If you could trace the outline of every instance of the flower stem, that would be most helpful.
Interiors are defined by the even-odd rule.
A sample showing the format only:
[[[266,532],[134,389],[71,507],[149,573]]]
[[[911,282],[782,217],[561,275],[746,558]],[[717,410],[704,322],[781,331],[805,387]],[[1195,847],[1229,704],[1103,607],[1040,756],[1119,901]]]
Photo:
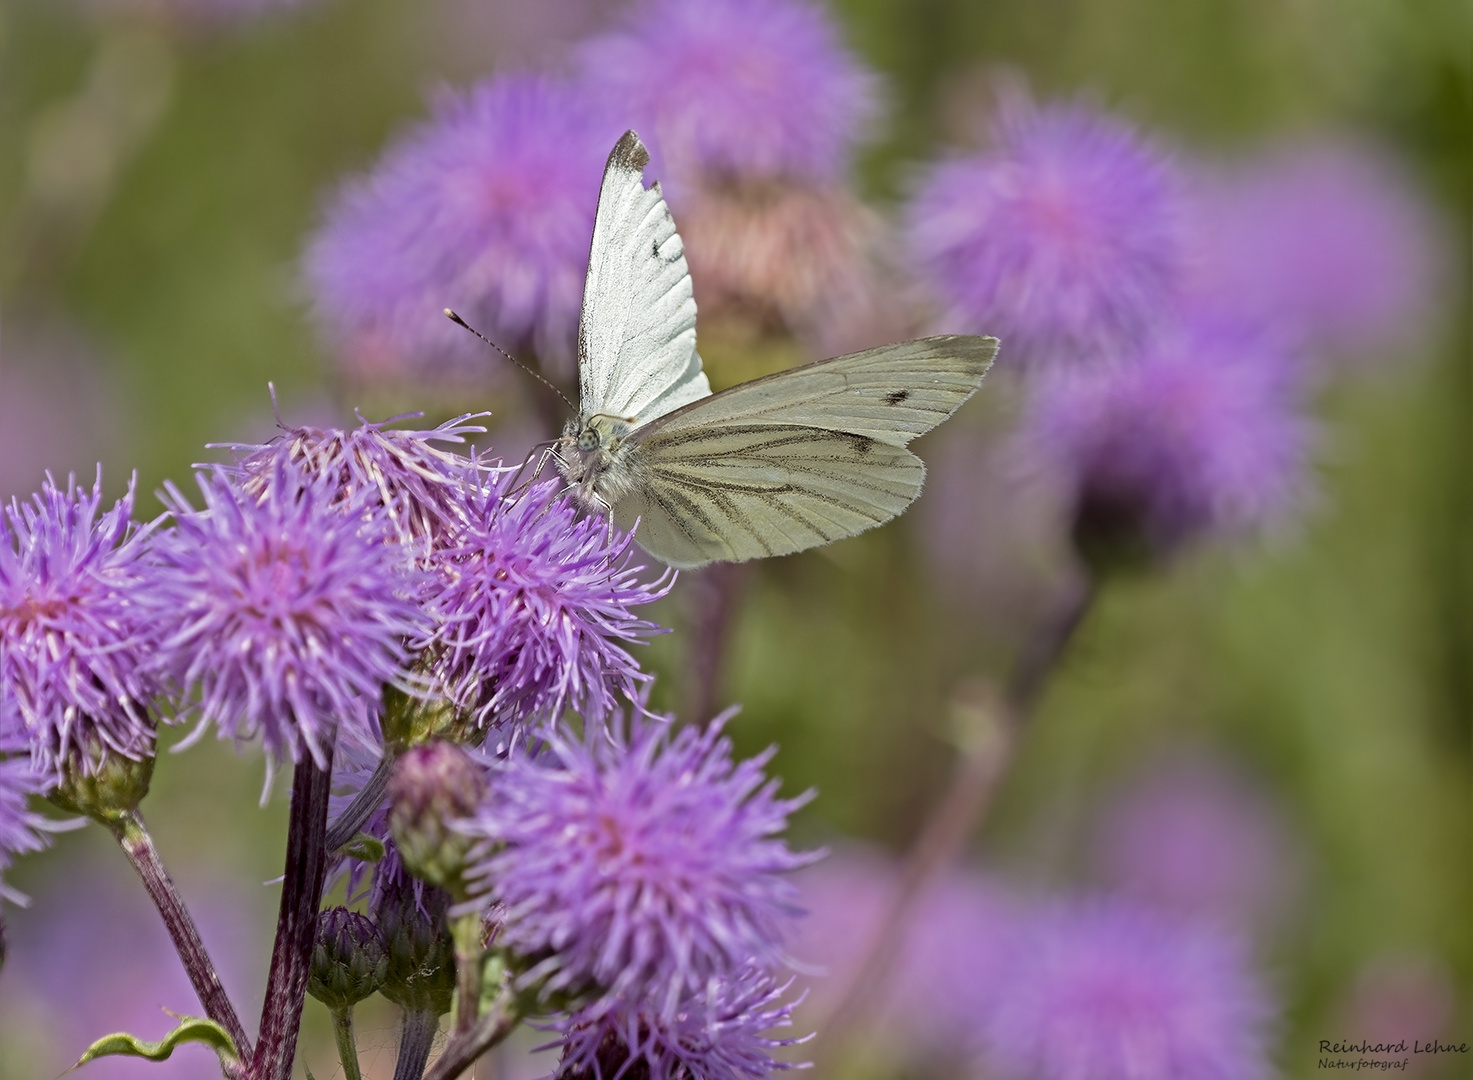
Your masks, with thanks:
[[[251,1080],[289,1080],[301,1019],[316,928],[316,917],[325,877],[327,851],[325,841],[331,773],[331,750],[322,768],[307,755],[294,768],[283,890],[258,1043],[252,1065]]]
[[[521,1014],[514,1006],[514,996],[509,986],[500,992],[485,1015],[478,1020],[469,1031],[455,1033],[443,1053],[424,1075],[424,1080],[455,1080],[480,1057],[506,1038],[521,1020]],[[396,1074],[395,1080],[403,1080]]]
[[[352,840],[384,801],[389,777],[392,771],[395,757],[387,748],[372,774],[355,796],[349,805],[328,827],[325,843],[328,853],[336,852]]]
[[[723,673],[723,662],[730,633],[739,610],[742,591],[750,578],[751,566],[739,563],[715,563],[689,575],[689,615],[691,622],[691,642],[684,667],[687,674],[683,706],[687,723],[703,723],[714,716]]]
[[[345,1080],[361,1080],[361,1073],[353,1025],[353,1006],[332,1009],[335,1038],[340,1061],[344,1071]]]
[[[480,1003],[482,967],[482,950],[481,945],[482,919],[478,913],[472,912],[452,918],[451,929],[454,942],[457,986],[457,1003],[453,1031],[460,1034],[470,1029],[476,1021]]]
[[[249,1061],[251,1053],[250,1041],[207,953],[197,928],[164,866],[140,815],[135,811],[120,811],[108,817],[105,823],[134,867],[159,912],[189,978],[208,1017],[223,1026],[235,1043],[241,1061]]]
[[[1020,731],[1034,710],[1041,693],[1088,610],[1096,592],[1089,579],[1074,585],[1050,618],[1043,621],[1025,642],[1002,694],[980,696],[957,704],[971,716],[972,735],[958,760],[950,786],[923,825],[907,854],[899,886],[875,931],[866,954],[844,986],[837,1005],[823,1025],[828,1072],[841,1062],[849,1040],[860,1032],[903,947],[906,930],[915,907],[935,878],[955,861],[987,809],[1000,778],[1011,762]]]
[[[426,1066],[438,1028],[438,1017],[433,1011],[405,1009],[402,1014],[401,1037],[397,1062],[393,1080],[420,1080],[424,1075]]]

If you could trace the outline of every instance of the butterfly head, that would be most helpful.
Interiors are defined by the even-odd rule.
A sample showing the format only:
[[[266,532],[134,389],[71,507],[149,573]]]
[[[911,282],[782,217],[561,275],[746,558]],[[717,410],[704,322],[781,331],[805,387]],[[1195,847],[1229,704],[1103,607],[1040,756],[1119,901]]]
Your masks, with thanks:
[[[579,501],[589,508],[607,510],[622,495],[627,484],[628,460],[634,445],[626,443],[626,436],[637,426],[637,418],[598,413],[569,421],[555,448],[558,465]]]

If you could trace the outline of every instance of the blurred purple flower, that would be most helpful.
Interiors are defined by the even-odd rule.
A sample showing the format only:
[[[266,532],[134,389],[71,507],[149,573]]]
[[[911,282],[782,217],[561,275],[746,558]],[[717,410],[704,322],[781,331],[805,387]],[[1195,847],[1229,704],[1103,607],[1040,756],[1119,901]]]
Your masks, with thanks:
[[[463,831],[485,841],[472,855],[471,888],[486,902],[500,905],[503,947],[535,961],[523,980],[549,991],[599,992],[603,1003],[635,999],[668,1021],[678,1014],[682,1001],[751,964],[781,961],[784,936],[794,915],[796,888],[781,875],[812,858],[793,853],[779,837],[790,813],[808,798],[777,799],[777,783],[762,772],[773,751],[736,763],[719,721],[706,728],[671,731],[665,722],[635,714],[627,743],[615,732],[590,731],[582,741],[559,731],[549,732],[545,751],[534,758],[518,751],[493,773],[487,802]]]
[[[1193,249],[1191,289],[1200,304],[1279,326],[1318,345],[1349,350],[1365,358],[1414,330],[1417,317],[1426,313],[1439,263],[1428,214],[1409,181],[1382,156],[1349,144],[1322,143],[1285,148],[1240,168],[1204,177],[1195,198],[1190,235]]]
[[[874,1045],[887,1047],[901,1060],[955,1063],[974,1051],[977,1020],[1006,989],[1005,970],[1010,938],[1017,924],[1014,901],[993,882],[975,873],[957,872],[932,885],[908,918],[895,967],[889,976],[877,1016],[885,1034]],[[806,913],[791,951],[800,964],[818,967],[818,974],[803,979],[810,995],[804,1011],[813,1016],[826,1016],[858,973],[857,965],[867,956],[899,884],[899,870],[890,859],[858,849],[844,849],[801,871],[795,878]]]
[[[14,719],[28,732],[37,765],[57,777],[68,760],[88,772],[112,753],[136,760],[153,756],[156,721],[150,710],[160,686],[148,672],[157,634],[143,607],[150,584],[145,558],[151,528],[139,529],[132,520],[133,488],[109,510],[103,513],[100,472],[90,492],[70,478],[64,491],[49,478],[29,502],[12,501],[0,517],[0,690]]]
[[[557,1023],[562,1058],[554,1076],[560,1080],[612,1080],[616,1077],[647,1077],[651,1080],[761,1080],[774,1072],[799,1066],[774,1060],[770,1051],[806,1041],[801,1038],[770,1038],[764,1033],[791,1025],[792,1003],[781,1002],[791,983],[778,983],[769,973],[754,967],[727,978],[713,979],[683,1000],[673,1016],[662,1015],[650,1002],[637,997],[575,1012]]]
[[[1015,940],[1016,960],[983,1028],[988,1076],[1017,1080],[1251,1080],[1267,1076],[1266,1031],[1271,1009],[1236,942],[1208,926],[1175,921],[1119,901],[1079,901],[1056,904],[1037,913]]]
[[[908,246],[914,264],[941,307],[941,324],[948,331],[993,333],[1002,339],[1004,355],[1034,366],[1142,343],[1175,296],[1180,266],[1179,192],[1173,171],[1164,155],[1123,122],[1081,104],[1035,106],[1021,102],[1010,107],[997,123],[993,147],[979,154],[937,164],[921,177],[907,211]]]
[[[1239,532],[1275,523],[1307,495],[1306,458],[1313,439],[1313,426],[1301,410],[1301,394],[1293,363],[1262,335],[1228,327],[1186,325],[1166,334],[1136,359],[1053,373],[1037,383],[1019,448],[1059,468],[1074,489],[1076,539],[1121,544],[1160,557],[1200,534]]]
[[[42,794],[47,786],[47,778],[37,767],[31,755],[29,742],[16,717],[8,711],[4,700],[0,700],[0,898],[20,903],[21,895],[5,887],[3,876],[15,855],[39,850],[47,844],[48,820],[28,809],[29,796]],[[4,945],[0,941],[0,966],[3,966]]]
[[[1209,916],[1241,927],[1259,927],[1281,914],[1294,889],[1298,864],[1286,821],[1266,795],[1222,761],[1203,755],[1180,756],[1157,765],[1108,803],[1097,821],[1095,863],[1110,886],[1180,914]]]
[[[372,529],[358,503],[340,501],[341,490],[324,478],[305,477],[281,461],[259,498],[242,491],[223,467],[197,476],[204,509],[196,511],[171,483],[164,497],[177,523],[155,546],[159,563],[149,596],[162,639],[158,664],[186,691],[197,688],[200,720],[241,741],[261,733],[272,761],[309,755],[322,766],[340,729],[353,741],[371,742],[377,737],[376,716],[383,685],[401,678],[405,637],[422,633],[426,616],[409,595],[416,583],[381,517]]]
[[[654,164],[650,171],[668,185],[700,179],[795,179],[833,182],[844,174],[852,148],[878,113],[876,79],[843,48],[838,30],[822,7],[800,0],[648,0],[637,7],[622,28],[589,40],[579,52],[580,70],[594,97],[604,102],[621,127],[635,127],[649,144]]]
[[[285,436],[263,445],[230,445],[240,458],[231,472],[236,474],[242,487],[258,497],[275,476],[278,461],[290,466],[288,476],[298,472],[339,491],[338,500],[360,503],[363,513],[386,520],[404,548],[425,562],[436,539],[461,526],[462,488],[474,466],[468,458],[432,445],[437,442],[463,445],[467,434],[485,433],[484,426],[466,423],[478,414],[466,414],[428,430],[389,429],[386,422],[361,421],[353,430],[308,427],[282,428]]]
[[[508,495],[514,476],[469,478],[464,489],[463,528],[443,541],[435,554],[436,579],[429,600],[443,624],[417,644],[441,656],[437,674],[447,693],[485,725],[516,725],[537,717],[555,721],[567,707],[583,712],[586,720],[600,718],[615,706],[614,690],[632,697],[638,683],[647,678],[624,646],[659,631],[655,624],[634,617],[631,608],[661,598],[668,590],[668,576],[648,585],[637,578],[643,567],[634,565],[631,536],[612,534],[606,520],[579,516],[575,506],[560,497],[558,482],[541,483],[517,495]]]
[[[87,1045],[106,1034],[125,1031],[149,1040],[159,1039],[178,1024],[165,1010],[200,1016],[201,1007],[161,921],[137,879],[121,859],[84,858],[71,862],[59,853],[36,891],[46,899],[8,915],[11,954],[0,980],[0,1060],[11,1077],[56,1077],[70,1068]],[[253,1016],[259,1008],[276,911],[267,907],[268,890],[242,888],[240,881],[188,876],[178,882],[226,988],[242,1015]],[[154,1062],[114,1055],[75,1074],[109,1080],[195,1080],[220,1074],[216,1055],[203,1045],[184,1043],[166,1061]]]
[[[503,362],[441,313],[450,306],[507,350],[531,354],[555,376],[572,373],[581,294],[601,170],[619,129],[599,121],[597,103],[570,86],[535,76],[497,76],[462,96],[445,96],[432,118],[392,145],[369,175],[349,182],[335,197],[305,256],[305,271],[318,316],[346,370],[359,378],[482,375]]]

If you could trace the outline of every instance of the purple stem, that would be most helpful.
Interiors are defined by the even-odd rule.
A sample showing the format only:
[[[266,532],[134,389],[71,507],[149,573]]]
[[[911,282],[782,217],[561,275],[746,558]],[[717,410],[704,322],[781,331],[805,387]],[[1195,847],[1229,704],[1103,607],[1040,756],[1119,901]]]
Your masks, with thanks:
[[[513,995],[509,989],[504,989],[493,1002],[486,1015],[480,1018],[470,1030],[455,1033],[442,1054],[424,1075],[424,1080],[455,1080],[480,1057],[504,1039],[520,1023],[521,1015],[513,1006]]]
[[[748,564],[730,563],[715,563],[688,575],[691,640],[685,663],[686,677],[684,715],[687,723],[702,724],[715,714],[717,697],[720,689],[727,643],[740,605],[741,594],[750,577],[751,568]]]
[[[393,1080],[421,1080],[438,1030],[439,1018],[433,1011],[405,1009],[402,1016],[400,1045]]]
[[[325,844],[329,853],[335,853],[353,839],[383,803],[395,757],[388,748],[368,780],[355,796],[348,806],[328,827]]]
[[[164,866],[140,815],[136,811],[111,818],[107,824],[136,871],[160,914],[187,974],[208,1017],[225,1029],[235,1043],[241,1062],[250,1060],[251,1043],[207,953],[197,928]]]
[[[328,854],[325,843],[331,775],[331,749],[322,768],[308,754],[294,769],[282,898],[257,1047],[252,1063],[251,1080],[290,1080],[316,929],[316,916],[321,898]]]

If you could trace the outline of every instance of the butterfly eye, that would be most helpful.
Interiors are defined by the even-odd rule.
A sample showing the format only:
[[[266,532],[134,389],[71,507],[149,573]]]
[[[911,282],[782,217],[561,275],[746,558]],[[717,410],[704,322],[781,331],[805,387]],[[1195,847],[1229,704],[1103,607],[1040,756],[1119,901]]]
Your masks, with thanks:
[[[583,430],[579,435],[577,441],[577,446],[580,451],[589,452],[598,448],[600,442],[598,434],[591,426]]]

